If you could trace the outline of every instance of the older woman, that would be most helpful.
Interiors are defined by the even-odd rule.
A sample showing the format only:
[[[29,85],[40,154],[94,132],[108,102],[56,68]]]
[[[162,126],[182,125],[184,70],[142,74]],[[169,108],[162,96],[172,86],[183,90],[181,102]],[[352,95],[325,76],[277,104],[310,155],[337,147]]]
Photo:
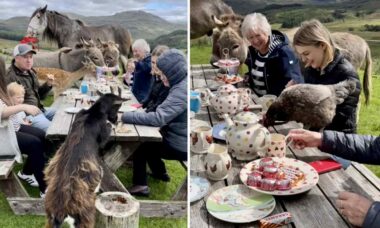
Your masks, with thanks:
[[[260,96],[267,94],[273,94],[278,96],[287,84],[302,83],[303,79],[300,70],[299,62],[291,47],[290,48],[288,38],[282,33],[272,29],[265,16],[259,13],[254,13],[246,16],[242,24],[242,35],[250,44],[246,63],[249,69],[249,82],[250,86],[257,95]]]
[[[143,39],[138,39],[133,43],[132,48],[134,59],[135,57],[137,61],[135,64],[134,79],[132,88],[132,92],[138,101],[141,103],[149,94],[154,81],[151,75],[151,62],[150,47],[148,43]]]
[[[122,119],[124,123],[147,125],[161,127],[160,131],[163,137],[163,142],[147,142],[141,145],[134,154],[133,165],[133,186],[127,190],[132,194],[149,196],[149,188],[147,184],[146,162],[149,165],[152,172],[152,177],[164,181],[169,181],[170,178],[166,171],[165,164],[161,159],[180,160],[187,160],[187,65],[185,57],[182,52],[175,49],[171,49],[164,52],[157,60],[157,71],[164,85],[169,88],[169,93],[165,100],[158,106],[155,111],[149,112],[127,112],[123,114]]]

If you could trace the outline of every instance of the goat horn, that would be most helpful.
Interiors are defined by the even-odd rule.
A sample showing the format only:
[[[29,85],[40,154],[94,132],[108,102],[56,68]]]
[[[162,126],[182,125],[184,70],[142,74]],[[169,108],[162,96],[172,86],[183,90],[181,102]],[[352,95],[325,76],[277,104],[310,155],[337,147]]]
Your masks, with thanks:
[[[223,22],[216,17],[217,16],[213,15],[211,17],[214,22],[216,26],[220,27],[224,27],[228,25],[228,22]]]

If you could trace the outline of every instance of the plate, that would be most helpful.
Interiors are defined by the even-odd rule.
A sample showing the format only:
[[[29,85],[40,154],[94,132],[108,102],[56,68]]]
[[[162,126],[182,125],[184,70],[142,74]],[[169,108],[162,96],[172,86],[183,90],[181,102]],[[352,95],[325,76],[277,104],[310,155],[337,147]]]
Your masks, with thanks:
[[[213,192],[208,198],[206,203],[206,207],[209,213],[215,217],[221,220],[233,223],[246,223],[255,221],[265,217],[271,213],[274,209],[276,204],[275,200],[273,196],[267,194],[263,194],[252,190],[244,185],[234,185],[219,189]]]
[[[238,63],[228,65],[224,64],[219,64],[219,62],[215,62],[211,65],[213,65],[217,67],[225,69],[226,68],[236,67],[240,65],[240,62]]]
[[[190,122],[190,131],[200,126],[210,126],[209,122],[208,122],[201,120],[196,119],[192,119]]]
[[[64,111],[67,113],[71,114],[75,114],[79,112],[81,109],[82,111],[82,108],[76,107],[68,107],[70,108],[66,108]]]
[[[250,188],[262,193],[281,196],[286,195],[293,195],[301,193],[309,190],[317,184],[319,179],[319,176],[316,170],[311,166],[309,164],[297,159],[282,157],[284,158],[272,157],[275,162],[283,163],[287,166],[292,166],[298,169],[303,172],[305,176],[304,180],[299,182],[297,186],[293,187],[289,190],[281,191],[280,190],[268,191],[262,190],[256,187],[249,186],[246,184],[248,175],[251,171],[253,165],[258,166],[261,159],[255,160],[245,165],[240,172],[240,178],[243,183]]]
[[[227,128],[227,124],[226,123],[223,123],[219,124],[213,126],[212,134],[213,138],[214,138],[225,141],[226,139],[225,137]]]
[[[205,178],[197,176],[190,176],[189,196],[190,202],[193,202],[202,199],[208,192],[210,188],[210,184],[208,180]]]
[[[242,77],[234,75],[235,76],[228,76],[224,74],[223,75],[225,76],[219,76],[215,77],[215,81],[219,82],[217,83],[230,84],[235,84],[240,82],[244,80]]]
[[[135,107],[130,105],[122,105],[119,109],[118,111],[121,112],[129,112],[136,111],[138,108]]]

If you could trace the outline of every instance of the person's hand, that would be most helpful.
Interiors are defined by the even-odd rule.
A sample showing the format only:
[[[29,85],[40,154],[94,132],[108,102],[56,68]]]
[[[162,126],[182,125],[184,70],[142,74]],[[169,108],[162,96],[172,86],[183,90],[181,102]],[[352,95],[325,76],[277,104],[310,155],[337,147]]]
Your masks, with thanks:
[[[23,111],[30,115],[35,116],[41,113],[41,110],[37,107],[32,105],[26,104],[22,104],[23,108],[22,106]]]
[[[306,147],[317,147],[321,145],[322,143],[322,134],[318,132],[315,132],[302,129],[294,129],[290,130],[287,136],[287,137],[293,141],[294,148],[297,149],[303,149]]]
[[[29,126],[33,123],[31,121],[26,118],[24,119],[23,120],[23,124],[25,125],[29,125]]]
[[[343,192],[339,193],[336,203],[340,213],[349,220],[350,223],[356,226],[362,226],[367,213],[372,203],[371,201],[366,198],[355,193],[347,192]]]
[[[293,85],[297,84],[297,82],[293,80],[291,80],[285,85],[285,89],[286,88]]]
[[[46,75],[47,77],[47,82],[46,80],[47,85],[51,87],[51,85],[52,87],[55,79],[55,78],[53,74],[48,74]]]

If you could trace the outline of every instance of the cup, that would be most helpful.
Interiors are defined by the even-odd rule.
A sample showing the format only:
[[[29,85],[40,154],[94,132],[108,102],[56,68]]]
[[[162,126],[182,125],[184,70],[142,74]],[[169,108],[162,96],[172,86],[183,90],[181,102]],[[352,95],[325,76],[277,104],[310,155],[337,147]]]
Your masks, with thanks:
[[[268,94],[266,95],[265,95],[259,98],[259,101],[262,106],[262,110],[266,112],[270,106],[276,99],[277,97],[274,95]]]
[[[283,135],[282,134],[272,133],[271,136],[271,142],[267,150],[267,152],[266,156],[269,157],[285,157],[286,153],[286,148],[287,144],[286,142],[287,138]]]
[[[208,94],[207,88],[197,88],[199,89],[195,89],[194,91],[199,93],[202,105],[203,106],[208,106],[209,104],[209,92]]]
[[[228,177],[228,171],[232,168],[232,164],[230,155],[228,154],[228,150],[226,146],[221,145],[213,143],[209,148],[206,156],[204,162],[204,167],[206,171],[206,173],[209,179],[214,180],[222,180]]]
[[[209,126],[201,126],[194,128],[191,132],[191,151],[195,153],[200,153],[198,154],[206,153],[213,141],[212,134],[212,128]]]
[[[200,93],[195,91],[191,91],[190,96],[190,110],[196,113],[198,113],[200,110],[201,106],[201,102]]]

